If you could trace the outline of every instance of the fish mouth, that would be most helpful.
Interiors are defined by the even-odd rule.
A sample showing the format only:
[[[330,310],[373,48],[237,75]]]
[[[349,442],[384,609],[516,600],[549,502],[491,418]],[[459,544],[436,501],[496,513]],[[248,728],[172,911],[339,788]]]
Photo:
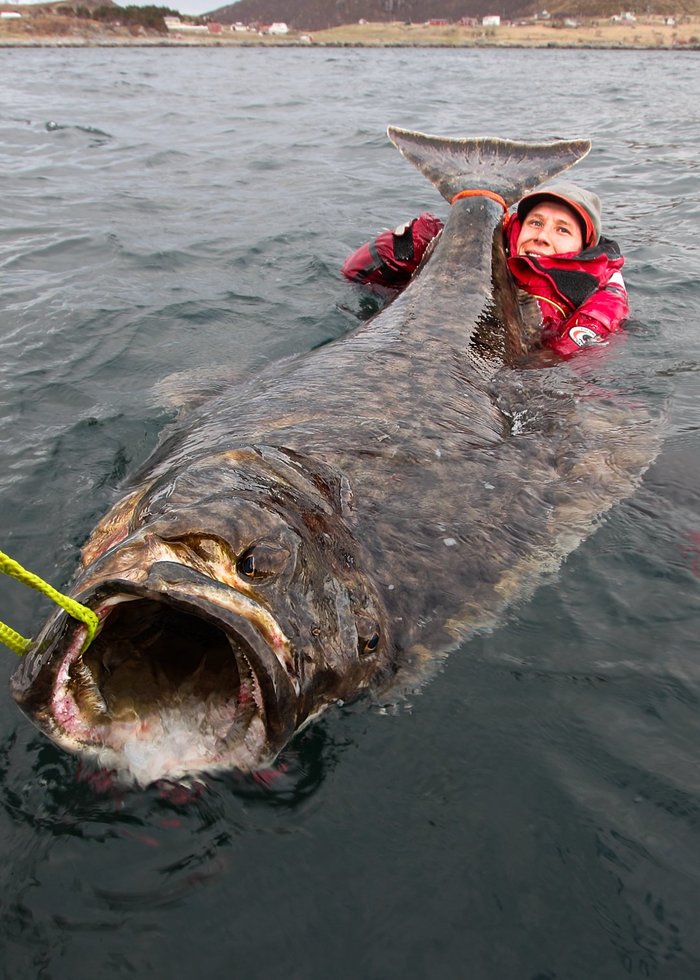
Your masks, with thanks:
[[[102,583],[89,598],[79,600],[96,610],[101,628],[90,646],[83,652],[84,629],[76,624],[48,661],[51,676],[41,709],[25,707],[47,734],[64,747],[93,756],[99,764],[129,776],[144,786],[160,779],[176,779],[192,773],[232,767],[249,771],[269,764],[296,729],[296,692],[288,648],[279,640],[283,634],[268,612],[248,597],[179,563],[161,562],[154,565],[145,584],[121,581]]]

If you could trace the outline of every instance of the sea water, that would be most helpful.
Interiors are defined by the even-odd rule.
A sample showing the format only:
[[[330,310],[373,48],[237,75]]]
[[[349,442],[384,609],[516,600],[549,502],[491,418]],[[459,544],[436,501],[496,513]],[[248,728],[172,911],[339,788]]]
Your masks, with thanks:
[[[264,977],[268,980],[468,978],[472,980],[618,980],[627,976],[695,980],[700,974],[700,844],[700,512],[700,279],[700,54],[688,52],[523,50],[189,49],[2,49],[0,53],[0,250],[1,548],[60,588],[69,581],[82,542],[125,478],[152,450],[173,408],[158,397],[158,384],[179,371],[249,373],[267,361],[340,338],[366,314],[365,299],[338,276],[343,258],[365,239],[426,209],[445,217],[446,204],[385,138],[387,123],[450,136],[491,135],[513,138],[589,137],[593,152],[570,174],[603,198],[605,232],[621,243],[633,311],[629,330],[589,371],[667,409],[662,451],[634,496],[614,509],[550,582],[499,629],[464,644],[406,710],[392,715],[341,707],[302,734],[273,771],[254,778],[227,772],[179,789],[122,790],[54,747],[18,712],[7,691],[15,657],[4,654],[0,722],[0,971],[12,979],[141,976]],[[47,602],[8,580],[0,583],[0,619],[31,636],[49,612]]]

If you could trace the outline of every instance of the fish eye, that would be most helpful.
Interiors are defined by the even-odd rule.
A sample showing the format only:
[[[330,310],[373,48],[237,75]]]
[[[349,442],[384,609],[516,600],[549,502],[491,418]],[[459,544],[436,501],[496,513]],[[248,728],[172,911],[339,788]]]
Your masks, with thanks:
[[[254,552],[250,551],[240,558],[238,564],[238,569],[239,573],[247,577],[254,578],[256,566]]]
[[[379,645],[380,639],[380,630],[377,623],[369,621],[363,617],[359,620],[357,625],[358,635],[358,648],[360,656],[366,656],[370,655],[376,651]]]
[[[374,652],[378,647],[380,638],[379,633],[374,633],[364,644],[362,653],[368,654]]]
[[[259,544],[251,547],[240,556],[237,563],[237,571],[243,577],[253,580],[268,578],[281,573],[289,560],[290,554],[287,549],[273,545]]]

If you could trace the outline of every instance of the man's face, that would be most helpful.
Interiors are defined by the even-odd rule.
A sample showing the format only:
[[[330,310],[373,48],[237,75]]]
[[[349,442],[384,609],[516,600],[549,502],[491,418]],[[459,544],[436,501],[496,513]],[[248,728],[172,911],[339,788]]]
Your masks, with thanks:
[[[524,220],[516,244],[516,255],[552,255],[566,253],[579,253],[583,246],[583,238],[580,225],[574,211],[562,203],[551,201],[544,201],[537,204],[529,211]]]

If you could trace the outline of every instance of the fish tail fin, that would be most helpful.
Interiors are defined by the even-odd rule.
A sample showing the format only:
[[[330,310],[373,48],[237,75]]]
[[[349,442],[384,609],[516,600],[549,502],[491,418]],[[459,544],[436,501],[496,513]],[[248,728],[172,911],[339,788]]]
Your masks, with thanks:
[[[526,193],[570,167],[586,156],[591,148],[591,142],[585,139],[557,140],[550,142],[534,142],[516,141],[494,138],[474,138],[460,139],[435,136],[388,126],[387,133],[389,138],[399,150],[439,191],[446,200],[451,201],[455,194],[465,190],[484,189],[501,196],[509,207]]]

